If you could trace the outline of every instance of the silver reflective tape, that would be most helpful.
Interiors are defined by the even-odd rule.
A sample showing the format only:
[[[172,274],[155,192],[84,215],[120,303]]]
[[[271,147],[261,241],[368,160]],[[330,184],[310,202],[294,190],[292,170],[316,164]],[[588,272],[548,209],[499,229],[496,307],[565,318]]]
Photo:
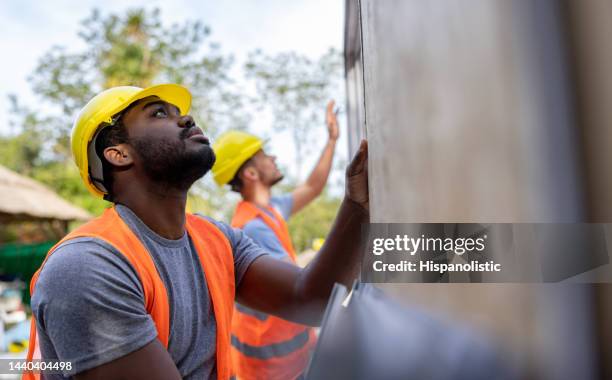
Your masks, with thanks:
[[[256,318],[261,321],[266,321],[268,318],[268,314],[249,308],[238,303],[236,303],[236,309],[240,312]]]
[[[305,346],[309,339],[309,330],[305,329],[303,332],[286,341],[262,346],[254,346],[242,342],[234,335],[232,335],[231,340],[232,346],[246,356],[263,360],[287,355]]]

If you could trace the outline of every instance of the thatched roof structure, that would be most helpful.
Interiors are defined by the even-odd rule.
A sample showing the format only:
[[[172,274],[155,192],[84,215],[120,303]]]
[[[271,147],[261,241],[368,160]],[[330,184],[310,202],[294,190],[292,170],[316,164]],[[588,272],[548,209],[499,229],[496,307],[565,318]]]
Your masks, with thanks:
[[[0,220],[4,221],[39,220],[59,220],[63,221],[78,220],[87,220],[93,217],[88,212],[70,203],[62,198],[53,191],[44,185],[30,178],[18,174],[0,165]]]

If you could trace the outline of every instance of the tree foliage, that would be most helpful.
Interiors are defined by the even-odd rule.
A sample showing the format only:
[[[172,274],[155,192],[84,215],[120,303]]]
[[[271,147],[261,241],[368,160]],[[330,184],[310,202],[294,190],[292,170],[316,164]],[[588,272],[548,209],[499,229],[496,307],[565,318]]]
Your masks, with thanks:
[[[80,24],[78,35],[82,42],[77,49],[59,45],[43,52],[28,81],[38,100],[36,104],[23,105],[15,95],[10,97],[11,134],[0,136],[0,164],[45,183],[65,198],[95,215],[99,214],[109,204],[91,196],[82,184],[76,166],[72,163],[70,147],[70,130],[80,108],[97,93],[112,86],[129,85],[144,87],[157,83],[178,83],[187,86],[193,94],[192,114],[200,127],[213,138],[228,128],[248,130],[250,117],[246,110],[250,104],[244,90],[230,76],[234,61],[233,57],[223,52],[219,44],[212,42],[210,29],[200,21],[186,21],[168,26],[164,25],[159,10],[134,9],[118,14],[105,14],[95,9]],[[243,68],[247,80],[252,80],[257,90],[256,104],[272,113],[275,131],[290,131],[296,153],[296,168],[300,169],[314,137],[313,130],[322,130],[324,102],[341,88],[341,55],[332,49],[315,61],[291,51],[270,56],[260,51],[253,52]],[[340,201],[324,195],[294,218],[289,225],[298,251],[310,246],[313,238],[326,236]],[[199,211],[228,221],[238,199],[213,184],[209,177],[193,186],[188,199],[188,211]]]
[[[33,91],[41,101],[33,108],[24,107],[13,95],[11,114],[16,133],[0,138],[0,162],[11,168],[48,184],[64,197],[94,213],[99,213],[106,204],[91,197],[80,183],[78,173],[71,163],[70,134],[73,121],[81,107],[97,93],[106,88],[119,85],[149,86],[156,83],[178,83],[187,86],[193,94],[192,113],[200,126],[212,137],[229,126],[246,127],[248,119],[243,110],[243,98],[229,74],[233,63],[233,57],[222,53],[219,45],[210,41],[210,29],[200,21],[187,21],[167,27],[162,24],[159,10],[132,9],[123,14],[104,15],[96,9],[82,22],[79,36],[84,43],[84,49],[70,52],[65,46],[54,46],[42,55],[29,80]],[[207,187],[208,192],[218,194],[218,190],[203,181],[198,186]]]
[[[289,131],[292,137],[295,150],[295,165],[298,171],[296,179],[303,180],[301,170],[305,157],[312,152],[311,147],[316,134],[317,127],[324,124],[324,108],[327,100],[335,97],[339,103],[343,100],[338,98],[342,75],[342,61],[340,53],[332,48],[316,60],[312,60],[306,56],[293,52],[285,52],[274,55],[267,55],[259,50],[251,53],[245,66],[245,70],[248,77],[255,81],[258,96],[257,101],[261,107],[268,108],[272,113],[274,120],[272,127],[277,131]]]
[[[297,252],[301,252],[312,247],[313,240],[319,238],[326,238],[340,205],[340,200],[325,193],[318,198],[297,214],[290,218],[288,225],[294,246]]]

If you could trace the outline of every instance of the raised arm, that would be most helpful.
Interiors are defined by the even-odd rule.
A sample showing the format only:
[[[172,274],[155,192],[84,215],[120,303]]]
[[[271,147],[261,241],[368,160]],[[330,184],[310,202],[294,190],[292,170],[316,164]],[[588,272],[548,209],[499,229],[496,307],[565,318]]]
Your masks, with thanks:
[[[335,102],[332,100],[327,104],[326,115],[326,123],[328,130],[328,140],[317,163],[305,183],[297,186],[293,192],[293,200],[292,215],[298,212],[319,195],[320,195],[327,182],[332,165],[336,142],[339,136],[339,130],[336,113],[334,111],[334,106]]]
[[[346,180],[346,194],[331,231],[322,249],[312,262],[304,269],[263,255],[253,262],[245,274],[238,290],[238,300],[247,306],[297,322],[312,325],[318,325],[334,283],[339,282],[349,286],[357,274],[362,253],[361,238],[362,224],[369,222],[369,213],[367,171],[367,142],[363,140],[359,151],[347,169]]]

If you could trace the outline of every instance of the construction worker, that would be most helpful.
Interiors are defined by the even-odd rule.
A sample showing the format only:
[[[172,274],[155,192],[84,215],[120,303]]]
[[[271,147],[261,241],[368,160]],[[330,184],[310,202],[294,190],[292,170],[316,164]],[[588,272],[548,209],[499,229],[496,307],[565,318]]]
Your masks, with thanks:
[[[71,141],[72,153],[86,187],[94,196],[112,201],[113,205],[100,216],[73,231],[52,248],[31,281],[33,320],[28,358],[56,359],[64,363],[64,375],[82,379],[227,379],[230,375],[230,326],[235,299],[252,308],[300,323],[318,324],[334,281],[349,284],[354,273],[349,269],[358,261],[360,225],[368,220],[367,165],[367,142],[363,144],[347,170],[346,193],[330,235],[320,253],[307,268],[302,270],[288,263],[274,259],[241,232],[215,220],[185,213],[188,188],[214,165],[215,155],[202,131],[188,114],[192,97],[187,89],[179,85],[165,84],[144,89],[128,86],[110,88],[97,95],[84,106],[74,124]],[[30,379],[38,376],[28,372],[24,377]]]
[[[326,121],[328,132],[328,140],[317,163],[306,181],[291,192],[277,197],[272,197],[270,189],[284,177],[275,164],[276,157],[266,153],[263,148],[263,141],[257,137],[241,131],[230,131],[220,136],[213,146],[217,159],[212,169],[214,179],[219,186],[230,185],[232,190],[241,193],[242,200],[237,206],[231,225],[243,229],[246,235],[276,258],[296,264],[296,254],[287,227],[286,220],[314,200],[322,191],[327,181],[330,171],[339,130],[333,100],[327,104]],[[232,362],[235,375],[241,380],[268,379],[272,380],[295,379],[305,370],[316,339],[313,329],[256,311],[237,303],[234,312],[232,324]]]

